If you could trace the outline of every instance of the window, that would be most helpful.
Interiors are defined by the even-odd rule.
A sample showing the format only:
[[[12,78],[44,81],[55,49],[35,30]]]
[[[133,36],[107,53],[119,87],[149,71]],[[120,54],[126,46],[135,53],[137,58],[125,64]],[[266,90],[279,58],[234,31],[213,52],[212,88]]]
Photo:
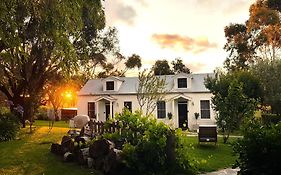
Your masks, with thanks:
[[[96,120],[95,109],[95,103],[93,102],[88,102],[88,116],[91,118],[95,118]]]
[[[158,101],[157,104],[157,118],[166,118],[166,106],[165,101]]]
[[[210,119],[210,101],[208,100],[201,100],[200,103],[201,115],[201,119]]]
[[[187,78],[178,78],[178,88],[187,88]]]
[[[107,81],[106,84],[106,90],[114,90],[114,81]]]
[[[132,111],[132,102],[130,101],[125,101],[124,104],[124,108],[127,108],[131,113]]]

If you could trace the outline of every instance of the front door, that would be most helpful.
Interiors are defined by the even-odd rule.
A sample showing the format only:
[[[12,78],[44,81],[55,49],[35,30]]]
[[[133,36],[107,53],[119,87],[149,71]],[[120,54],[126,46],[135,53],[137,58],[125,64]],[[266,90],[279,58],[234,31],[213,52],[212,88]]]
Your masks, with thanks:
[[[188,114],[187,101],[182,101],[178,102],[178,110],[179,124],[179,128],[186,129],[187,129],[188,125]]]
[[[110,104],[109,103],[105,103],[105,110],[106,120],[108,120],[110,115]]]

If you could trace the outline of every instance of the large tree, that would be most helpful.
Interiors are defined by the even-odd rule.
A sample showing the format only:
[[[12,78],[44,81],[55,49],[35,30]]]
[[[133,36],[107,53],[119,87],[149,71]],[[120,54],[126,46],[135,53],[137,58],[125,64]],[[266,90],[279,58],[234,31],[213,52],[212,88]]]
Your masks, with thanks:
[[[280,2],[277,0],[258,0],[253,4],[252,4],[249,10],[250,12],[250,16],[248,20],[243,24],[231,24],[225,27],[225,35],[227,42],[224,48],[230,54],[225,62],[225,66],[228,70],[232,70],[247,69],[257,61],[261,59],[263,60],[268,59],[272,60],[277,58],[280,54],[281,48],[281,41],[280,37],[281,33],[281,21],[280,17],[281,13],[280,8],[281,10]]]
[[[184,64],[182,59],[178,58],[175,59],[175,60],[171,62],[171,63],[173,67],[173,71],[175,74],[180,73],[185,73],[189,74],[191,73],[189,68]]]
[[[31,0],[2,0],[0,4],[0,72],[1,77],[0,84],[0,89],[6,96],[8,100],[12,101],[14,105],[21,105],[24,109],[22,120],[24,125],[25,118],[32,120],[34,110],[40,102],[43,91],[43,87],[59,73],[63,74],[68,73],[73,74],[73,70],[77,70],[77,67],[85,65],[90,60],[95,64],[96,62],[101,63],[106,60],[101,56],[111,52],[115,52],[117,41],[115,38],[114,31],[111,29],[104,31],[105,25],[105,17],[103,8],[100,0],[91,1],[87,0],[70,0],[66,1],[52,0],[37,1]]]
[[[168,61],[164,59],[165,60],[157,60],[153,66],[152,69],[154,73],[154,75],[171,75],[181,73],[187,73],[187,74],[191,73],[189,68],[184,64],[182,59],[181,58],[177,58],[171,62],[172,68],[171,68],[169,63]]]
[[[213,107],[218,113],[217,118],[216,116],[218,126],[223,129],[224,138],[224,142],[226,142],[231,132],[239,127],[245,117],[252,116],[254,111],[256,107],[256,104],[260,99],[262,93],[260,84],[258,80],[255,76],[248,72],[244,71],[240,71],[238,72],[233,72],[225,74],[226,73],[217,72],[215,77],[208,77],[205,82],[206,87],[208,88],[213,95],[212,100]]]
[[[171,75],[175,73],[171,70],[171,69],[169,64],[167,60],[157,60],[152,68],[152,69],[154,73],[154,75]]]
[[[257,64],[253,66],[252,71],[253,73],[261,83],[263,92],[263,100],[262,102],[266,105],[270,105],[271,107],[272,113],[276,114],[281,115],[281,78],[280,80],[281,74],[281,59],[276,59],[278,60],[271,60],[273,61],[266,60],[258,62]]]

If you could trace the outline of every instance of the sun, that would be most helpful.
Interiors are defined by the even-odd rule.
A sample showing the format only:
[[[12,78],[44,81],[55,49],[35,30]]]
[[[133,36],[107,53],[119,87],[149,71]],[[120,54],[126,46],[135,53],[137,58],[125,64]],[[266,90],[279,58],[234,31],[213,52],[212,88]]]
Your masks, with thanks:
[[[65,93],[65,97],[68,99],[72,99],[72,95],[73,96],[71,92],[70,91],[66,91]]]

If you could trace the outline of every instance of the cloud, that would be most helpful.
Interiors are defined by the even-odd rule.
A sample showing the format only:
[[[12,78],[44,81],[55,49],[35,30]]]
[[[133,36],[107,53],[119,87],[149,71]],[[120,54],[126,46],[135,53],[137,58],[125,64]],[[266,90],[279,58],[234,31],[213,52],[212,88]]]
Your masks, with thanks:
[[[112,25],[118,21],[119,22],[125,23],[129,25],[133,25],[134,23],[134,21],[137,15],[136,9],[133,6],[129,5],[126,4],[120,1],[106,1],[105,4],[105,9],[106,13],[107,21],[110,25]]]
[[[177,50],[178,49],[183,49],[184,51],[191,52],[195,54],[203,52],[211,48],[217,48],[217,44],[215,43],[210,43],[206,37],[193,38],[185,36],[185,37],[180,35],[174,34],[153,34],[152,36],[152,40],[158,44],[163,48],[169,48]]]

